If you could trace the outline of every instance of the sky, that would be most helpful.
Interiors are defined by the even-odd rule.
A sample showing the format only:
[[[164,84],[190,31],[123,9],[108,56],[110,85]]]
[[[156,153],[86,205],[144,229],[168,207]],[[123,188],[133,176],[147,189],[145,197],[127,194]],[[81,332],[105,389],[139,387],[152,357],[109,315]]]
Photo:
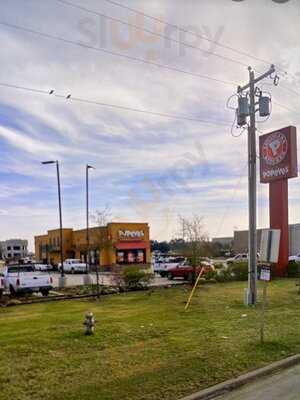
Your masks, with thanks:
[[[247,133],[232,127],[235,112],[226,106],[228,98],[236,93],[237,85],[248,83],[248,64],[259,74],[268,70],[272,62],[276,67],[281,82],[275,87],[271,79],[265,80],[258,86],[272,95],[272,115],[266,123],[259,120],[257,135],[300,122],[300,59],[299,30],[300,4],[298,0],[282,2],[271,0],[201,0],[150,0],[117,0],[122,6],[106,0],[2,0],[0,20],[1,53],[0,74],[0,239],[19,238],[29,239],[29,247],[33,250],[34,237],[58,226],[56,169],[54,165],[41,165],[41,161],[58,159],[61,174],[64,227],[81,228],[85,227],[85,167],[87,163],[95,167],[90,173],[90,201],[91,215],[108,206],[111,220],[149,222],[152,239],[162,240],[174,238],[178,233],[178,215],[190,218],[194,215],[203,217],[206,232],[211,237],[232,236],[234,229],[246,229],[248,222],[247,189]],[[299,177],[289,181],[290,205],[290,223],[300,222]],[[258,226],[268,226],[268,186],[258,184]],[[192,120],[170,118],[106,106],[102,103],[187,117]],[[237,100],[234,96],[228,104],[233,108]],[[146,18],[143,13],[156,19]]]

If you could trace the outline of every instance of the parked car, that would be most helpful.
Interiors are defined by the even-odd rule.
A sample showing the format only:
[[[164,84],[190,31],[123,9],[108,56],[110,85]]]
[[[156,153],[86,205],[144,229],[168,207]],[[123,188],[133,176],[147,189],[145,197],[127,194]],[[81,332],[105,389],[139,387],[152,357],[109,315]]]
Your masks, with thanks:
[[[168,279],[172,280],[175,278],[182,278],[185,280],[191,281],[193,277],[194,268],[190,265],[179,265],[171,269],[169,269],[167,275]],[[196,267],[196,275],[198,275],[202,269],[203,267],[205,275],[208,272],[213,271],[215,270],[214,266],[211,262],[207,261],[202,261],[200,265]]]
[[[79,259],[66,259],[63,264],[64,272],[67,273],[71,273],[73,274],[78,273],[82,273],[86,272],[86,264],[84,263]],[[61,271],[61,262],[58,266],[58,270]]]
[[[226,260],[226,261],[227,264],[231,264],[235,262],[241,262],[246,261],[247,263],[248,259],[248,254],[246,253],[240,253],[233,257]]]
[[[3,294],[5,289],[4,282],[4,275],[1,271],[0,273],[0,298],[1,298]]]
[[[289,261],[293,261],[298,263],[299,262],[300,264],[300,254],[292,256],[289,257]]]
[[[49,271],[53,269],[51,265],[47,264],[40,263],[36,263],[34,264],[33,265],[35,270],[38,271]]]
[[[235,256],[234,252],[230,251],[226,252],[225,252],[224,256],[225,254],[225,257],[231,257],[231,258]]]
[[[53,284],[52,277],[48,274],[43,273],[35,271],[34,266],[29,264],[24,265],[9,265],[3,268],[3,272],[4,282],[4,286],[12,295],[30,293],[37,292],[41,292],[44,296],[48,295],[50,290],[53,288],[52,285]]]
[[[160,274],[162,278],[163,277],[167,276],[169,270],[174,268],[178,266],[178,265],[182,265],[186,263],[187,261],[185,257],[169,257],[163,260],[160,260],[154,264],[153,269],[154,272]]]

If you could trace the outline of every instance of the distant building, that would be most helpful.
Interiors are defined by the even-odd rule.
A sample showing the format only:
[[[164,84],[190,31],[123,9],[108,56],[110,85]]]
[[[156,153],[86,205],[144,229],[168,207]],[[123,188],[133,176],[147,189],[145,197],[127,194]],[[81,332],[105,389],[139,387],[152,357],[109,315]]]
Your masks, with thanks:
[[[223,247],[230,248],[232,247],[234,239],[233,237],[221,237],[217,238],[212,238],[212,243],[217,243],[223,246]]]
[[[28,253],[28,242],[27,240],[17,239],[11,239],[4,241],[0,242],[0,247],[2,258],[8,260],[16,260],[27,257]]]
[[[293,255],[300,254],[300,223],[294,224],[289,225],[289,255]],[[242,231],[235,231],[234,234],[233,249],[235,253],[248,253],[248,230]],[[262,229],[257,229],[257,245],[258,251],[260,250],[261,234]]]
[[[148,264],[151,262],[151,249],[149,235],[149,225],[145,223],[110,223],[102,227],[94,227],[89,229],[90,242],[89,251],[90,249],[91,264],[109,267],[113,265]],[[49,230],[46,235],[35,236],[35,252],[36,260],[57,265],[60,261],[60,229]],[[85,261],[87,254],[87,248],[86,229],[77,230],[69,229],[63,229],[63,259],[74,258]]]

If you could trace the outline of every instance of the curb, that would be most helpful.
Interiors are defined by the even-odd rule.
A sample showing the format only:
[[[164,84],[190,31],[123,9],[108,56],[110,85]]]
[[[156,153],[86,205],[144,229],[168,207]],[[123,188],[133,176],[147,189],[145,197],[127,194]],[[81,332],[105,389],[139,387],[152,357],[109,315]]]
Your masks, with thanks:
[[[282,369],[286,369],[300,363],[300,354],[297,354],[288,358],[278,361],[267,366],[245,374],[237,378],[231,379],[204,390],[200,391],[186,397],[179,399],[182,400],[210,400],[229,392],[255,380],[259,378],[267,376],[273,373]]]

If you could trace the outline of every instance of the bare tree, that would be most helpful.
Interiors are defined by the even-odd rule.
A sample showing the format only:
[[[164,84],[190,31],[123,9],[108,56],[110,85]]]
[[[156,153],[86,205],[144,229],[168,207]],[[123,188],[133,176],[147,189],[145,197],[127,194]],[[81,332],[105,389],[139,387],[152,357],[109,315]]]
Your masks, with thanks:
[[[112,214],[111,209],[109,205],[105,205],[105,207],[104,208],[100,210],[96,210],[94,214],[91,217],[92,220],[97,226],[102,227],[107,225],[107,223],[111,222],[112,218]]]
[[[104,227],[111,221],[111,208],[107,205],[101,210],[96,210],[94,214],[91,217],[94,224],[98,227],[98,231],[94,239],[94,246],[100,250],[100,256],[101,258],[101,251],[110,244],[106,235]],[[96,265],[96,277],[97,295],[98,301],[100,297],[100,293],[99,270],[99,265]],[[100,264],[100,258],[99,262]]]
[[[203,218],[197,215],[193,215],[190,219],[179,215],[179,219],[180,231],[182,237],[186,244],[188,251],[188,255],[191,260],[191,264],[193,267],[193,275],[192,280],[195,281],[196,273],[196,267],[200,265],[201,257],[203,257],[202,251],[203,253],[204,246],[208,239],[208,236],[204,229]]]

